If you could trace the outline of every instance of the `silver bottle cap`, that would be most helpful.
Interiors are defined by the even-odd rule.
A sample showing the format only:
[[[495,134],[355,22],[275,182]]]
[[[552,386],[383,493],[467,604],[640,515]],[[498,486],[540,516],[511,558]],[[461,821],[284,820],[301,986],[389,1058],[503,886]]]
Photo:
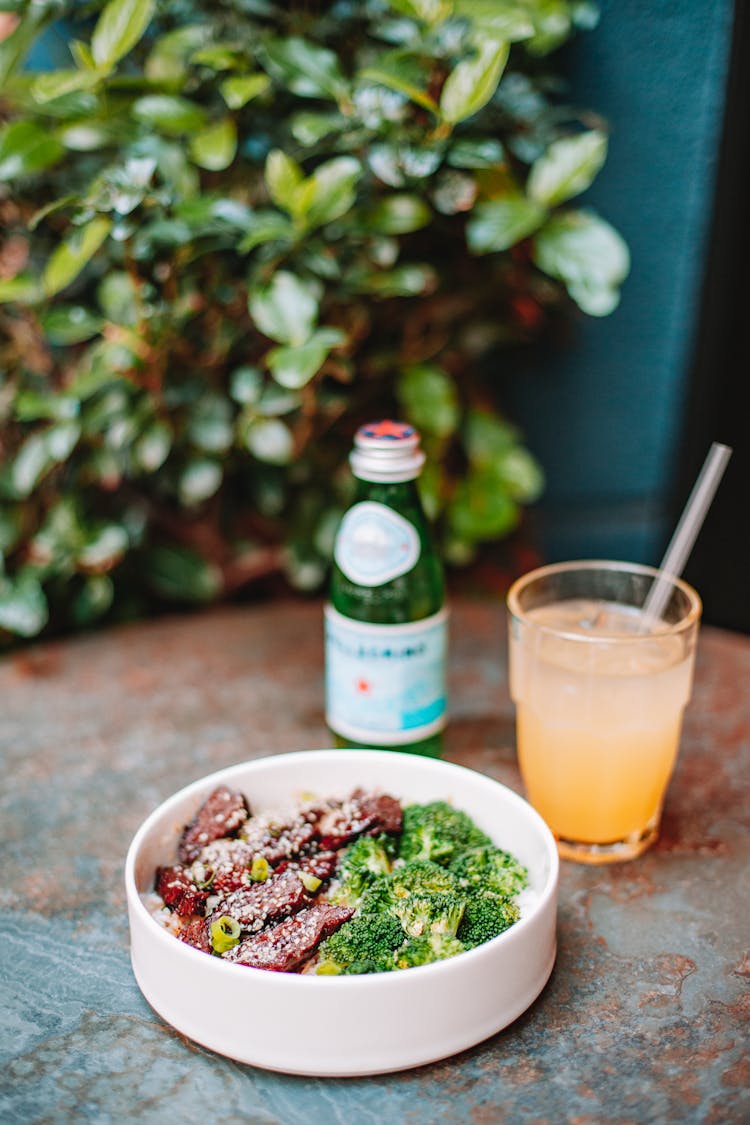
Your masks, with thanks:
[[[420,447],[420,435],[414,427],[405,423],[387,419],[362,425],[355,435],[354,448],[350,456],[350,464],[354,475],[361,479],[382,483],[394,483],[411,480],[418,476],[424,463],[425,456]]]

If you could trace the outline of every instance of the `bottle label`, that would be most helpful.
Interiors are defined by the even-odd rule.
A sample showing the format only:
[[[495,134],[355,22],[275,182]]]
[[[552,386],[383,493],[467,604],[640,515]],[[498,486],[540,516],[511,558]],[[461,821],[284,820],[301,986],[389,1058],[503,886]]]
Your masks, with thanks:
[[[448,612],[445,608],[430,617],[411,623],[392,625],[374,624],[352,620],[328,605],[326,609],[326,720],[331,729],[345,738],[382,745],[408,744],[429,737],[443,729],[446,720],[445,666],[446,662]]]
[[[419,559],[421,548],[419,536],[414,526],[397,512],[379,502],[365,501],[353,506],[344,516],[338,531],[334,549],[334,557],[339,568],[348,579],[358,585],[372,587],[381,585],[410,571]]]

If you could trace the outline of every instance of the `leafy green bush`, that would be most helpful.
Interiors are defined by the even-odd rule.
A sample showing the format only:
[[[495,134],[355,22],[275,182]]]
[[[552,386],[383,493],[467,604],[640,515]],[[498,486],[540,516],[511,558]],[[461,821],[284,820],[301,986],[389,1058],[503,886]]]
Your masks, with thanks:
[[[599,121],[561,108],[547,55],[596,16],[590,5],[572,0],[374,0],[285,4],[262,0],[111,0],[107,3],[3,2],[20,13],[14,32],[0,44],[0,229],[0,349],[0,551],[0,629],[22,636],[145,611],[155,598],[197,603],[228,596],[266,574],[282,571],[296,588],[315,589],[324,578],[335,526],[348,494],[345,456],[358,423],[396,410],[419,426],[430,458],[422,489],[449,562],[467,562],[480,544],[506,535],[542,486],[540,469],[500,410],[496,348],[528,339],[575,306],[599,316],[614,308],[629,256],[620,236],[592,211],[567,205],[588,186],[606,159],[606,135]],[[71,32],[69,67],[31,74],[22,61],[48,22],[62,20]]]

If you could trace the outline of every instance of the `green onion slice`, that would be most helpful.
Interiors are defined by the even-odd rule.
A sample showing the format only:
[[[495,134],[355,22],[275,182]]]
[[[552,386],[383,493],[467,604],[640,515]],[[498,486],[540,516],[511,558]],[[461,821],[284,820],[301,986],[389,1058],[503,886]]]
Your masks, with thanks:
[[[211,923],[210,930],[210,937],[213,950],[217,953],[224,953],[239,943],[241,930],[239,922],[235,919],[227,915],[222,915]]]
[[[270,868],[267,859],[262,856],[256,856],[253,859],[249,872],[250,879],[255,882],[263,882],[267,880],[270,874]]]
[[[298,873],[301,881],[308,892],[315,893],[320,887],[322,883],[322,880],[313,874],[305,871],[299,871]]]
[[[204,876],[202,880],[196,878],[194,881],[199,890],[207,890],[211,887],[216,875],[216,870],[210,867],[204,869]]]

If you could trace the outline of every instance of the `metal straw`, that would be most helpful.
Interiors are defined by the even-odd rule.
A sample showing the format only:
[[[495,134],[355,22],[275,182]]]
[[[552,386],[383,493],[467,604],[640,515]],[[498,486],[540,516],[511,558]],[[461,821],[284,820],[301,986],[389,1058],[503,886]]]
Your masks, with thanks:
[[[640,633],[650,631],[661,617],[669,597],[673,583],[670,579],[680,576],[696,540],[732,452],[731,446],[713,442],[660,565],[660,574],[652,585],[643,607],[639,629]]]

